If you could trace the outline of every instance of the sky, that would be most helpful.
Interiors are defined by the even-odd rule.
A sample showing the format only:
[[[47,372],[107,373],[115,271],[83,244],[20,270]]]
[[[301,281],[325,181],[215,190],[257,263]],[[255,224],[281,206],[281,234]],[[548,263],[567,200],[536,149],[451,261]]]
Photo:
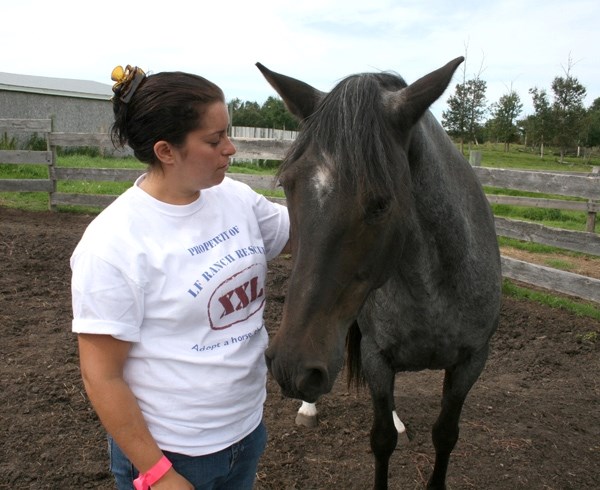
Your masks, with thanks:
[[[0,72],[88,80],[111,84],[110,73],[115,65],[136,65],[150,73],[178,70],[199,74],[218,84],[224,91],[227,99],[262,102],[276,94],[254,65],[258,61],[272,70],[301,80],[323,91],[328,91],[341,79],[354,73],[393,70],[410,83],[459,56],[466,56],[466,62],[459,68],[449,88],[431,108],[438,120],[456,84],[477,75],[487,82],[487,103],[495,102],[512,89],[518,93],[524,106],[522,116],[533,113],[529,89],[535,86],[551,94],[551,81],[569,70],[587,90],[586,107],[600,95],[600,3],[596,0],[364,0],[118,0],[110,2],[86,2],[79,0],[0,0],[1,27],[0,32]]]

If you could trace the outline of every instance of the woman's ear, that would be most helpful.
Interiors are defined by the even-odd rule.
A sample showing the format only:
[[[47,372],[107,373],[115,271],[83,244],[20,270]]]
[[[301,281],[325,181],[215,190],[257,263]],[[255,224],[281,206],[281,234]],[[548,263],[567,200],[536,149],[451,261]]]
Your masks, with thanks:
[[[168,142],[161,140],[154,144],[154,152],[157,158],[161,163],[166,164],[172,164],[175,162],[175,158],[172,146]]]

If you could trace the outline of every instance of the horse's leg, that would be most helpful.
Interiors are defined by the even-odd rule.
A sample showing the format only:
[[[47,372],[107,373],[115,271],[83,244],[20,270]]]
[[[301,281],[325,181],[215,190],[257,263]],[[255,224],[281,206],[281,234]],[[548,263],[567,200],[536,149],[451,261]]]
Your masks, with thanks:
[[[393,392],[394,386],[394,373],[374,347],[371,351],[368,341],[363,337],[362,344],[362,366],[365,377],[370,390],[373,406],[373,421],[370,438],[371,447],[375,460],[375,471],[374,490],[384,490],[388,488],[389,459],[397,444],[398,432],[394,424],[393,416],[394,408]]]
[[[303,401],[298,411],[295,420],[296,425],[303,426],[309,428],[315,428],[318,424],[318,411],[316,407],[316,404]],[[395,409],[392,414],[395,428],[400,436],[407,441],[406,428],[405,426],[397,414]]]
[[[295,420],[296,425],[304,426],[310,428],[315,428],[318,424],[317,411],[316,404],[303,401],[302,400],[302,404],[297,413]]]
[[[460,414],[465,400],[471,388],[480,375],[488,356],[488,345],[486,347],[472,356],[469,360],[450,369],[446,369],[443,387],[442,408],[439,416],[433,427],[432,438],[436,453],[434,469],[428,483],[428,489],[442,490],[446,488],[445,481],[450,455],[458,439]]]

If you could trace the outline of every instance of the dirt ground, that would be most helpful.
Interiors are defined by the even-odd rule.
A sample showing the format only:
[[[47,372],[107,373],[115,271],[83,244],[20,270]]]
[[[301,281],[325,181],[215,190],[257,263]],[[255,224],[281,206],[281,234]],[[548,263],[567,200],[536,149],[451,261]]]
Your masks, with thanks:
[[[31,213],[0,208],[0,368],[0,489],[113,489],[107,465],[105,436],[85,396],[80,379],[75,337],[70,331],[71,314],[68,258],[91,217],[64,213]],[[600,486],[600,322],[534,304],[506,298],[503,305],[501,321],[486,369],[468,397],[463,413],[460,439],[452,457],[448,477],[448,489],[592,489]],[[265,417],[270,439],[259,469],[257,490],[320,489],[370,489],[374,464],[367,440],[372,417],[368,392],[348,390],[340,379],[332,392],[319,402],[320,424],[315,430],[293,425],[298,402],[283,398],[274,382],[269,378]],[[442,372],[424,372],[397,375],[396,402],[401,417],[407,425],[410,439],[392,455],[389,488],[423,488],[434,462],[429,430],[438,413]],[[269,277],[269,304],[266,316],[268,329],[273,333],[280,319],[290,265],[287,258],[272,262]]]

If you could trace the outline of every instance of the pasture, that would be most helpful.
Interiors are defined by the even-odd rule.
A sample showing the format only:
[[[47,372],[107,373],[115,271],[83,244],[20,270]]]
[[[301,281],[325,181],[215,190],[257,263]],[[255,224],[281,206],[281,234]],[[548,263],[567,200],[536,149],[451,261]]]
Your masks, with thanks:
[[[0,489],[114,489],[107,466],[105,436],[86,398],[80,378],[75,336],[70,332],[71,309],[69,256],[92,216],[82,214],[31,212],[0,207],[0,328],[2,339],[0,354]],[[452,455],[448,478],[449,489],[596,489],[600,476],[598,465],[600,454],[600,321],[530,302],[506,297],[503,302],[499,328],[491,343],[491,354],[483,374],[473,388],[463,410],[460,439]],[[341,376],[332,391],[319,402],[320,426],[312,430],[293,425],[299,402],[283,398],[274,380],[269,378],[265,419],[269,434],[269,444],[258,471],[257,490],[365,489],[371,486],[373,459],[369,451],[368,434],[372,417],[368,391],[347,389]],[[429,430],[438,413],[442,372],[400,374],[396,378],[396,403],[400,417],[407,426],[410,441],[393,452],[390,468],[390,488],[423,488],[431,471],[434,455]],[[289,277],[290,260],[283,257],[270,263],[266,320],[271,335],[277,330]]]

